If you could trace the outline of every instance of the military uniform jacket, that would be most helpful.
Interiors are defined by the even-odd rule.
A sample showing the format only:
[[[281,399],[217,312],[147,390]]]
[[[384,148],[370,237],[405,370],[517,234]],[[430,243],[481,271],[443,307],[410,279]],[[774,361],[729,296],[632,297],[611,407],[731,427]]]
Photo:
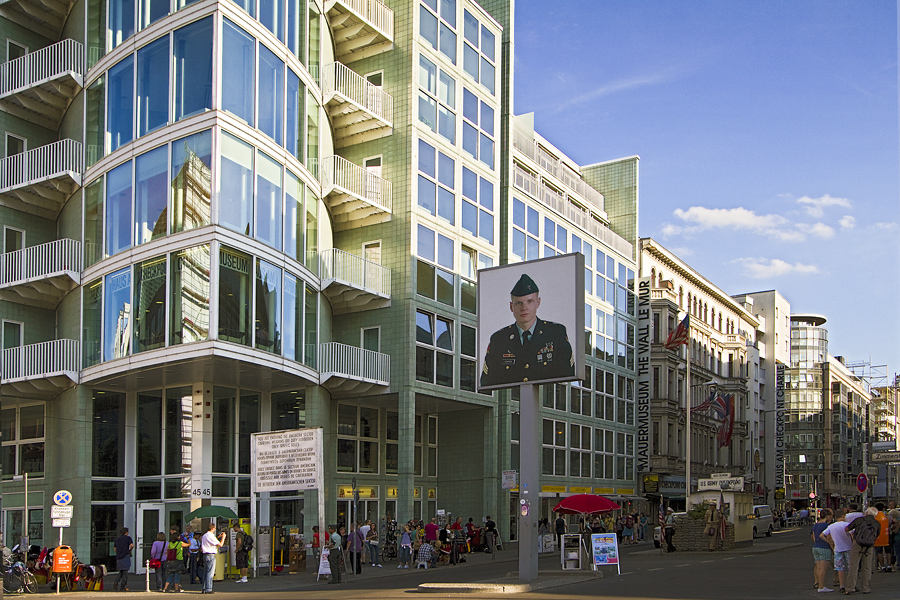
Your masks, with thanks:
[[[488,386],[560,378],[574,375],[574,359],[572,349],[567,337],[565,325],[537,319],[532,339],[524,347],[521,341],[518,329],[514,323],[496,332],[491,336],[480,380],[480,386]]]

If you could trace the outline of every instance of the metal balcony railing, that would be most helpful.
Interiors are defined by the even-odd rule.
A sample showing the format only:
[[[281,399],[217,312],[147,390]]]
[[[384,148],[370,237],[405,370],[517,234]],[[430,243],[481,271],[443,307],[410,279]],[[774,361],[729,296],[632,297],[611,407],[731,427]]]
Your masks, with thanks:
[[[367,79],[340,62],[335,62],[323,68],[324,79],[322,83],[324,96],[327,104],[329,98],[337,95],[365,110],[375,117],[385,122],[386,126],[392,126],[393,120],[393,98],[380,87],[372,84]]]
[[[393,42],[394,28],[394,13],[382,0],[326,0],[325,9],[334,38],[336,57],[346,61],[357,60],[389,50]]]
[[[23,283],[27,281],[42,279],[57,274],[67,272],[80,273],[82,260],[81,242],[70,239],[63,239],[27,248],[17,251],[0,254],[0,288]]]
[[[52,178],[64,175],[70,175],[80,185],[81,175],[83,168],[82,146],[79,142],[69,139],[65,139],[29,151],[4,158],[0,162],[0,193],[9,190],[45,181]]]
[[[84,45],[72,39],[66,39],[16,59],[0,64],[0,98],[4,97],[30,87],[65,76],[70,76],[74,78],[80,87],[82,83],[84,59]]]
[[[321,182],[327,190],[338,189],[381,209],[388,213],[392,211],[392,184],[364,168],[349,161],[337,155],[321,159],[320,164]]]
[[[336,280],[347,283],[359,289],[365,290],[381,296],[386,296],[390,294],[391,284],[391,270],[381,265],[338,249],[333,248],[320,254],[321,280]]]
[[[336,342],[321,343],[319,350],[319,369],[323,382],[327,379],[335,376],[347,379],[363,381],[385,386],[389,385],[390,369],[390,355]]]
[[[0,378],[4,384],[33,379],[39,379],[59,375],[63,375],[77,382],[80,362],[79,342],[77,340],[62,339],[5,349],[0,354]]]

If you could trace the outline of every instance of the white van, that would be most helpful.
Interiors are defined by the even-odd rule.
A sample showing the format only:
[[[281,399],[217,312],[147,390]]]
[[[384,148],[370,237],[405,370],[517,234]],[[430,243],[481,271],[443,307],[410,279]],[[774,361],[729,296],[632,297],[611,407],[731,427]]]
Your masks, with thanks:
[[[755,505],[753,508],[754,513],[753,530],[753,537],[755,538],[758,533],[765,533],[766,537],[771,536],[774,529],[774,521],[771,507],[767,505]]]

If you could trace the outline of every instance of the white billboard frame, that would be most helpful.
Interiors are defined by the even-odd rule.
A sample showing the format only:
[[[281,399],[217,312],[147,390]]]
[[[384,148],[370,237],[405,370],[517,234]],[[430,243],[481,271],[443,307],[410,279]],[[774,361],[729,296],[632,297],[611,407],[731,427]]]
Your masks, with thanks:
[[[251,434],[251,455],[253,459],[251,477],[252,493],[317,489],[321,491],[323,484],[323,444],[321,427],[255,433]]]
[[[478,352],[476,382],[478,391],[508,388],[524,384],[540,384],[570,381],[580,381],[584,377],[585,355],[585,332],[584,328],[585,296],[585,261],[581,252],[479,270],[477,276]],[[485,385],[481,383],[486,356],[492,335],[498,334],[515,322],[511,309],[511,292],[523,275],[528,275],[536,284],[541,302],[537,314],[539,319],[564,325],[574,361],[574,368],[571,375],[552,377],[520,379],[506,379]]]

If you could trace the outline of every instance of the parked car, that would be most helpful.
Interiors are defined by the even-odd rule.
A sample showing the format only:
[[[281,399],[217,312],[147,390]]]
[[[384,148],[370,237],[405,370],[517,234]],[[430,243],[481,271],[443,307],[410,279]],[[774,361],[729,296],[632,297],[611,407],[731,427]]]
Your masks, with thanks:
[[[753,508],[754,512],[753,531],[753,535],[754,539],[759,533],[764,533],[767,537],[771,536],[774,529],[774,521],[771,507],[767,505],[755,505]]]

